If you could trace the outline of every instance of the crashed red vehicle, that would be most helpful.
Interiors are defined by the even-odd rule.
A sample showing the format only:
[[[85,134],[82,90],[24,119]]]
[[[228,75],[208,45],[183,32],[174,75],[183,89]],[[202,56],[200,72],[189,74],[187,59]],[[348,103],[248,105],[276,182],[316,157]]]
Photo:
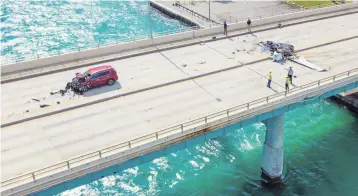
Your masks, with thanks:
[[[70,85],[73,90],[81,92],[86,92],[88,89],[98,87],[103,85],[107,85],[111,86],[112,85],[118,80],[118,76],[116,71],[112,66],[106,65],[105,66],[101,66],[93,68],[90,69],[82,74],[80,73],[76,73],[76,77],[74,78],[73,79]]]

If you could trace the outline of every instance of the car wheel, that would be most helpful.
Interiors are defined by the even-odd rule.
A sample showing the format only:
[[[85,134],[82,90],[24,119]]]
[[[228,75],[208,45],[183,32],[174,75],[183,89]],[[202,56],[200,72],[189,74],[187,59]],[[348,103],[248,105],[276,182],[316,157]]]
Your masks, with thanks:
[[[110,87],[111,86],[115,83],[115,80],[111,79],[109,79],[107,83]]]
[[[85,92],[88,91],[88,87],[87,86],[83,86],[80,90],[81,92]]]

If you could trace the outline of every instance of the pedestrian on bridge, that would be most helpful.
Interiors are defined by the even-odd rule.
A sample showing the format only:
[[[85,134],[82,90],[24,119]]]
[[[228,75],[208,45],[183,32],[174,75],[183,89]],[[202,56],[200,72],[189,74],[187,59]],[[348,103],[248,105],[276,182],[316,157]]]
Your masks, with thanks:
[[[247,23],[249,32],[251,32],[251,21],[249,17]]]
[[[292,84],[293,72],[293,71],[292,67],[289,67],[288,73],[288,77],[290,78],[291,85]]]
[[[224,35],[228,36],[227,35],[227,24],[225,20],[224,25]]]
[[[268,80],[267,87],[270,88],[272,87],[270,87],[272,79],[272,75],[270,71],[268,75]]]
[[[286,76],[286,79],[285,88],[288,94],[289,90],[289,85],[291,82],[290,81],[290,77],[288,76]]]

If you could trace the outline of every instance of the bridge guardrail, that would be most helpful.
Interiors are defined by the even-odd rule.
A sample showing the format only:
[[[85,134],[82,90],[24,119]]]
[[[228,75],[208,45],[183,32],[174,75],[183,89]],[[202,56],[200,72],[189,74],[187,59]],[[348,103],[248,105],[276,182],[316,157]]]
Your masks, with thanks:
[[[344,78],[358,74],[358,68],[357,68],[334,75],[320,80],[296,87],[288,92],[284,91],[240,105],[236,106],[192,120],[164,129],[158,131],[154,133],[149,134],[124,142],[90,153],[74,158],[62,162],[51,166],[12,178],[1,182],[1,188],[4,189],[21,182],[22,184],[40,179],[43,177],[48,176],[57,172],[67,170],[94,160],[97,160],[124,150],[130,149],[143,142],[147,142],[164,138],[170,133],[184,133],[189,126],[198,124],[207,126],[211,120],[220,117],[230,117],[230,114],[243,111],[254,108],[255,105],[268,103],[275,100],[287,97],[287,94],[292,94],[295,92],[303,90],[308,88],[315,87]]]
[[[165,35],[175,34],[188,32],[197,30],[203,28],[196,27],[186,27],[179,30],[172,30],[155,33],[151,33],[145,34],[141,36],[137,35],[131,38],[124,38],[117,40],[107,42],[103,43],[97,43],[89,45],[83,46],[77,46],[65,49],[65,52],[56,51],[44,54],[29,55],[25,55],[21,57],[2,57],[1,61],[1,65],[6,65],[13,64],[21,62],[34,60],[46,58],[54,56],[62,55],[90,49],[102,48],[108,46],[114,45],[122,43],[129,43],[152,38],[159,37]],[[300,9],[292,11],[282,12],[278,12],[267,14],[262,15],[254,17],[250,17],[252,20],[261,19],[259,20],[269,17],[287,14],[293,14],[308,11],[315,9],[321,9],[334,6],[340,6],[338,5],[331,5],[333,6],[319,7],[311,7],[308,9]],[[231,25],[246,21],[248,19],[242,19],[234,21],[228,21],[228,25]],[[223,24],[213,24],[208,28],[217,27]],[[352,3],[358,3],[356,2],[349,2]]]

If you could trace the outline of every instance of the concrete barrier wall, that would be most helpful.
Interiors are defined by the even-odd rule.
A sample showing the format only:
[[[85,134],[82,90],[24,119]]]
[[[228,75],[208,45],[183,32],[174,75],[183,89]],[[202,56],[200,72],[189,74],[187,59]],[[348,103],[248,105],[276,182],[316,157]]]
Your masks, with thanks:
[[[195,32],[195,36],[197,37],[201,37],[211,35],[222,33],[223,33],[223,27],[219,26],[215,26],[215,27],[208,28],[206,29],[198,30]],[[228,24],[228,28],[230,29],[230,27]]]
[[[184,32],[175,34],[156,37],[152,39],[139,40],[139,41],[127,43],[117,44],[109,46],[93,49],[84,50],[79,52],[68,53],[56,56],[55,56],[27,61],[2,66],[2,74],[14,72],[36,68],[45,66],[49,66],[73,61],[77,61],[85,59],[94,58],[115,53],[118,53],[139,48],[150,46],[154,44],[161,44],[198,37],[200,37],[222,33],[224,27],[220,26],[216,26],[214,27]],[[325,13],[330,13],[354,8],[358,8],[358,3],[350,3],[348,4],[318,9],[287,14],[252,20],[252,26],[255,27],[269,24],[277,22],[281,22]],[[239,29],[246,28],[246,22],[240,22],[242,23],[229,24],[228,27],[229,31],[233,31]]]
[[[184,32],[170,35],[153,38],[153,44],[155,44],[157,45],[171,42],[178,41],[182,40],[189,39],[193,38],[193,32],[191,31],[186,31],[188,32]]]

